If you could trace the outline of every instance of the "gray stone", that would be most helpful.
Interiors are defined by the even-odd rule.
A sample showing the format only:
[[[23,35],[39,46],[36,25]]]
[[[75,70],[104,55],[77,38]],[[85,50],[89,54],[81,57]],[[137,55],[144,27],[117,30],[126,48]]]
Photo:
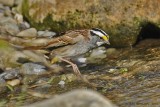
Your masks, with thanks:
[[[106,50],[106,54],[108,55],[112,55],[118,53],[118,51],[114,48],[110,48]]]
[[[30,75],[34,74],[39,75],[47,73],[47,67],[44,66],[44,65],[36,63],[26,63],[22,65],[21,68],[20,72],[23,74],[27,74]]]
[[[20,31],[18,26],[17,25],[16,21],[12,18],[11,17],[7,17],[1,16],[0,19],[0,28],[1,26],[0,32],[1,34],[5,33],[9,34],[8,33],[11,35],[15,35]]]
[[[15,0],[15,5],[16,5],[20,4],[23,0]]]
[[[105,51],[106,53],[106,51],[105,47],[99,47],[97,48],[92,50],[91,55],[90,53],[90,57],[95,58],[105,58],[106,56]]]
[[[38,31],[38,36],[41,37],[52,37],[56,35],[56,33],[51,31]]]
[[[34,28],[31,28],[24,30],[18,33],[16,36],[21,37],[28,38],[32,38],[37,37],[37,30]]]
[[[16,0],[0,0],[0,3],[4,5],[11,6],[15,5],[14,4],[14,1]]]
[[[102,29],[107,32],[110,36],[110,42],[112,46],[122,47],[123,46],[129,46],[134,45],[137,39],[137,36],[139,33],[143,24],[149,22],[155,23],[156,25],[160,25],[160,6],[158,6],[159,2],[159,0],[124,0],[87,0],[83,1],[67,0],[24,0],[23,4],[22,5],[22,12],[25,17],[31,22],[32,26],[36,27],[38,30],[51,29],[57,32],[59,32],[63,31],[84,28],[82,29],[88,28],[97,27]],[[43,11],[38,11],[41,10]]]
[[[11,70],[6,70],[4,73],[0,74],[4,76],[2,77],[6,80],[10,80],[12,79],[19,78],[20,77],[19,72],[19,70],[17,69],[9,69]]]
[[[25,106],[23,107],[117,107],[109,101],[109,100],[98,93],[90,90],[74,90],[76,91],[69,92],[55,97],[51,99],[49,99],[45,101],[38,102],[34,104]]]
[[[19,24],[20,31],[21,30],[25,30],[30,28],[30,24],[27,22],[23,22]]]
[[[4,7],[1,3],[0,5],[0,13],[3,14],[4,14]]]
[[[5,29],[7,33],[12,34],[10,35],[15,35],[19,32],[19,28],[16,24],[10,23],[6,23],[4,26]]]
[[[10,8],[7,6],[4,7],[4,12],[5,16],[10,16],[11,18],[12,14]]]

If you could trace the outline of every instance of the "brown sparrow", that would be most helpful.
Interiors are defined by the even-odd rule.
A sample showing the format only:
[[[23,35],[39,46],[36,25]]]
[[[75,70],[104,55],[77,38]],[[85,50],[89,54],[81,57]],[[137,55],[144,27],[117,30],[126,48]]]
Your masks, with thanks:
[[[72,57],[83,54],[96,47],[101,46],[101,45],[107,43],[105,44],[110,44],[109,42],[109,38],[108,34],[106,34],[103,30],[95,28],[88,30],[75,30],[66,32],[65,34],[52,40],[47,47],[55,47],[55,49],[53,49],[50,55],[52,56],[50,57]]]
[[[81,74],[77,66],[78,65],[73,64],[73,63],[66,59],[64,58],[69,58],[83,54],[91,50],[92,49],[102,45],[103,44],[110,44],[109,41],[109,35],[102,30],[97,28],[92,28],[94,29],[82,30],[75,30],[66,32],[65,34],[59,37],[57,37],[49,42],[47,47],[55,47],[55,49],[53,49],[50,55],[53,58],[51,62],[53,63],[58,61],[59,59],[68,63],[72,66],[74,71],[77,75],[81,75]]]

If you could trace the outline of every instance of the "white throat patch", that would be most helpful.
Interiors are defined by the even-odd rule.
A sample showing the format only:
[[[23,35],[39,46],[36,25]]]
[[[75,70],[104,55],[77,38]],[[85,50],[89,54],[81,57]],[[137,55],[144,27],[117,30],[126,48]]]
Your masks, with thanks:
[[[100,46],[106,43],[102,42],[96,42],[97,46]]]

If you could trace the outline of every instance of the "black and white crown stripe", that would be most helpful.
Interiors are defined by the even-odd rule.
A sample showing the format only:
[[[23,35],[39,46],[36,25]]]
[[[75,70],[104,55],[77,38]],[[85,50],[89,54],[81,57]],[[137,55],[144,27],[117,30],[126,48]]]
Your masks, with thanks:
[[[97,28],[94,28],[90,30],[91,32],[92,33],[101,37],[105,35],[106,36],[107,36],[109,35],[102,30]]]

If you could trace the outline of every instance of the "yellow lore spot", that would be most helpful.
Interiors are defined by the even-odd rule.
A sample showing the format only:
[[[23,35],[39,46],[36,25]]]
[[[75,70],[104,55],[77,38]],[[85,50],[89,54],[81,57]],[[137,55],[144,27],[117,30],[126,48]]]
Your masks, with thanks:
[[[108,37],[104,35],[104,36],[101,37],[106,41],[108,41]]]

